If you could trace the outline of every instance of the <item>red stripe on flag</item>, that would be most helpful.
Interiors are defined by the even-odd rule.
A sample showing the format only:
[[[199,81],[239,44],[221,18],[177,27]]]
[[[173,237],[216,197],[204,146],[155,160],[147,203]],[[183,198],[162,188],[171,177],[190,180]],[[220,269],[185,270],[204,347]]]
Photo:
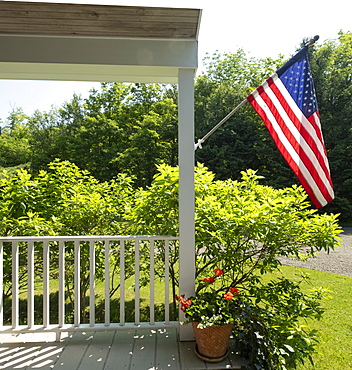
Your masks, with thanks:
[[[317,136],[322,144],[324,145],[324,141],[322,135],[321,127],[320,122],[320,116],[319,111],[316,111],[314,114],[307,118],[312,125],[315,131]]]
[[[282,94],[279,88],[274,82],[272,78],[268,79],[268,83],[271,89],[277,97],[292,123],[293,123],[299,132],[302,137],[309,146],[313,152],[321,167],[324,172],[326,178],[330,185],[331,185],[330,173],[327,162],[326,156],[326,152],[325,147],[322,141],[322,137],[320,128],[318,131],[320,135],[315,135],[317,139],[314,139],[305,126],[298,118],[287,101]],[[278,112],[275,116],[281,128],[284,132],[287,137],[286,133],[290,130],[287,127],[285,122],[281,118],[281,117]],[[314,133],[317,134],[317,124],[314,118],[305,122],[311,125]],[[304,163],[305,163],[310,172],[316,169],[308,164],[308,160],[314,166],[309,156]],[[313,177],[317,181],[321,180],[320,176],[317,174]],[[297,147],[295,146],[297,153],[301,153],[301,151],[297,151]],[[318,147],[317,142],[319,143],[320,149]],[[326,194],[329,194],[328,189]],[[292,143],[291,138],[290,141]],[[325,188],[327,187],[323,185]]]
[[[298,142],[297,140],[283,119],[277,108],[275,104],[268,95],[265,90],[260,94],[262,98],[269,108],[281,130],[290,143],[293,148],[299,156],[300,159],[308,170],[314,181],[318,187],[325,199],[331,198],[328,190],[324,182],[318,172],[314,163],[313,163],[315,158],[310,158],[305,151],[300,142],[303,137],[301,136]],[[309,180],[305,178],[304,174],[300,171],[302,175],[310,185],[310,188],[314,189],[314,184],[311,184]],[[285,106],[286,104],[286,109],[290,109],[288,105],[286,100],[284,100]],[[282,144],[280,138],[278,138],[280,144]],[[291,111],[290,115],[293,116],[293,112]],[[272,132],[270,129],[269,131],[272,136]],[[272,130],[276,129],[272,126]],[[299,178],[300,182],[302,180]],[[282,104],[282,101],[279,102]]]
[[[249,95],[247,99],[264,122],[270,133],[278,149],[293,171],[299,180],[306,191],[311,200],[316,207],[319,208],[323,206],[321,202],[317,198],[313,190],[303,175],[300,168],[293,159],[291,155],[283,144],[279,138],[277,133],[273,127],[271,122],[264,111],[252,95]]]
[[[327,153],[322,134],[320,123],[319,113],[317,110],[317,112],[309,117],[308,116],[308,120],[316,130],[317,131],[317,135],[319,139],[322,144],[324,152],[324,155],[325,165],[328,171],[328,173],[327,177],[331,186],[333,189],[333,185],[330,173],[330,169],[327,157]]]

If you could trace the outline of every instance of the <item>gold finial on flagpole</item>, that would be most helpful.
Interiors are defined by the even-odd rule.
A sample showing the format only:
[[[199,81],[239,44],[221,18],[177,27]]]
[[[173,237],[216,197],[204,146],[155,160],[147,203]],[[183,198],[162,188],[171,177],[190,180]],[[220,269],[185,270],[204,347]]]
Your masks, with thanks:
[[[307,46],[308,46],[308,47],[312,45],[319,39],[319,35],[314,36],[311,40],[310,38],[309,42],[305,45]]]

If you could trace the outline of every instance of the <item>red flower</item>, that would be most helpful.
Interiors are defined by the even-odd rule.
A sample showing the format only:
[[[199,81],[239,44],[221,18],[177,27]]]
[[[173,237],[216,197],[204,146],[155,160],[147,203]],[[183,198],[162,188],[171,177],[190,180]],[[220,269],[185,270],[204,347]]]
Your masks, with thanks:
[[[218,277],[224,274],[223,270],[221,269],[217,269],[219,268],[213,270],[214,274],[215,272],[216,277]]]
[[[230,292],[224,294],[224,299],[227,300],[231,300],[233,298],[233,294]]]
[[[176,295],[175,298],[175,300],[179,301],[180,305],[180,309],[183,311],[185,311],[187,307],[191,307],[190,306],[192,302],[192,301],[188,299],[186,300],[184,297],[184,295],[180,296],[181,295]]]
[[[207,277],[209,278],[205,278],[201,281],[204,282],[207,284],[211,284],[215,282],[215,281],[214,277]]]
[[[233,294],[234,294],[238,295],[239,293],[239,289],[235,287],[229,287],[229,291]]]

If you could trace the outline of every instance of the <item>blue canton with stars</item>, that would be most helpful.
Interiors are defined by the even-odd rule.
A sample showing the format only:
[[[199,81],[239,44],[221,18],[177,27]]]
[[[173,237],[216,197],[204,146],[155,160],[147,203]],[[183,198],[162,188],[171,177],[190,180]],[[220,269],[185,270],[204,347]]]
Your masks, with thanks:
[[[305,116],[308,117],[318,110],[317,100],[315,94],[314,85],[308,60],[308,47],[304,47],[300,52],[296,54],[293,58],[281,67],[277,72],[282,82]]]

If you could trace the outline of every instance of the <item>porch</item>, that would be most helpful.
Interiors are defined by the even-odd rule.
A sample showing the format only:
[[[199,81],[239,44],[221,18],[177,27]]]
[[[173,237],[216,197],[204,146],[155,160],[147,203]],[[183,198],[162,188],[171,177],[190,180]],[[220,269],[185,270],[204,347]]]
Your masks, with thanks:
[[[6,1],[0,3],[0,48],[7,51],[0,56],[0,79],[22,79],[148,83],[178,84],[178,117],[179,192],[179,290],[190,297],[194,292],[194,279],[195,271],[194,248],[195,243],[194,226],[194,77],[198,62],[197,57],[197,40],[201,15],[201,9],[144,7],[54,3]],[[28,311],[26,323],[30,329],[34,324],[34,280],[35,270],[33,266],[35,245],[30,243],[28,253],[28,262],[31,266],[28,270]],[[17,247],[14,243],[12,255],[16,256],[12,263],[13,294],[11,327],[15,330],[19,325],[17,270]],[[44,327],[49,326],[48,275],[44,282],[44,315],[42,323]],[[60,295],[58,328],[63,332],[64,324],[64,297]],[[79,318],[80,302],[76,299],[74,304],[75,318],[73,324],[76,328],[80,323]],[[192,339],[192,332],[183,327],[179,330],[182,341]],[[79,241],[75,241],[75,249],[76,272],[80,269],[79,255],[80,251]],[[90,301],[90,325],[94,329],[94,303]],[[79,296],[80,285],[76,274],[75,289],[75,297]],[[3,321],[3,302],[0,300],[0,327]],[[107,304],[105,308],[105,324],[110,324]],[[139,324],[139,309],[136,304],[136,315],[134,324]],[[124,314],[122,305],[120,324],[124,325]],[[60,286],[60,294],[64,294],[64,287]],[[48,245],[43,246],[46,252],[55,245],[47,250]],[[135,264],[138,265],[138,251]],[[62,276],[60,282],[63,286],[64,280]],[[138,302],[138,288],[135,302]],[[4,276],[0,270],[0,280]],[[164,313],[168,322],[168,312]],[[93,262],[89,268],[93,270]],[[94,297],[91,290],[90,298]],[[136,282],[140,278],[136,275]]]
[[[52,369],[71,370],[80,369],[85,370],[114,369],[159,370],[163,369],[178,370],[217,369],[240,369],[244,364],[243,360],[237,356],[231,342],[228,358],[219,363],[206,363],[198,358],[194,352],[194,342],[179,342],[178,337],[178,328],[155,329],[151,328],[132,328],[122,331],[78,331],[70,333],[63,333],[61,340],[55,343],[55,333],[18,334],[18,335],[0,334],[0,369]]]
[[[11,285],[11,303],[10,308],[4,300],[0,300],[0,369],[29,369],[40,368],[49,369],[56,368],[73,370],[78,369],[210,369],[240,369],[244,363],[235,353],[232,343],[229,352],[229,358],[219,363],[206,363],[198,358],[194,352],[195,341],[180,341],[180,322],[170,320],[169,304],[173,301],[170,289],[170,255],[174,254],[178,244],[179,237],[145,236],[54,236],[52,237],[0,237],[0,298]],[[141,320],[141,283],[143,258],[148,267],[149,320],[145,321]],[[128,263],[133,266],[133,298],[134,304],[133,319],[129,321],[126,316],[131,308],[125,297],[126,290],[125,275]],[[89,282],[89,299],[87,323],[82,322],[81,301],[82,273],[86,274]],[[96,273],[99,268],[103,273],[100,278],[103,282],[103,315],[98,319],[96,315],[98,300],[96,285],[99,280]],[[164,310],[156,312],[156,286],[161,277],[164,292],[158,298],[164,301]],[[74,305],[72,313],[67,316],[70,304],[67,300],[67,287],[71,280]],[[111,293],[113,280],[117,278],[121,281],[117,292],[118,302]],[[162,255],[163,274],[155,260]],[[50,298],[54,293],[57,297],[57,307]],[[35,267],[40,265],[44,266],[39,274]],[[44,297],[40,303],[35,299],[38,295]],[[117,277],[112,276],[118,265]],[[89,265],[84,267],[84,262],[89,259]],[[24,284],[20,284],[25,272]],[[112,315],[118,308],[119,314]]]
[[[168,251],[179,242],[179,290],[188,296],[194,294],[195,257],[194,212],[194,76],[197,66],[197,40],[201,11],[196,9],[134,7],[6,1],[0,3],[1,21],[0,30],[0,48],[7,51],[0,56],[0,79],[26,79],[154,83],[178,84],[179,140],[179,237],[148,236],[142,237],[117,236],[45,237],[0,237],[0,344],[0,369],[34,368],[101,369],[240,369],[232,352],[228,360],[214,364],[206,364],[195,356],[191,332],[187,326],[180,327],[178,322],[170,321],[168,308],[170,300]],[[119,265],[120,282],[124,281],[126,262],[127,250],[134,267],[134,321],[128,323],[125,316],[125,287],[122,283],[119,292],[119,317],[114,321],[110,313],[111,269],[115,263]],[[140,313],[140,246],[150,250],[150,316],[148,322],[141,322]],[[156,322],[154,314],[154,252],[158,247],[165,255],[163,275],[165,308],[162,322]],[[89,276],[89,324],[81,323],[81,276],[86,272]],[[104,271],[104,317],[98,322],[96,313],[95,288],[97,273]],[[57,320],[50,319],[53,308],[50,304],[51,277],[54,273],[57,284]],[[67,278],[73,286],[73,314],[67,319]],[[11,304],[9,316],[4,309],[4,287],[7,283],[11,288]],[[37,318],[38,306],[36,302],[38,278],[42,289],[42,316]],[[21,276],[26,276],[25,288],[21,288]],[[21,310],[22,300],[26,301],[25,314]],[[39,262],[41,273],[36,270]],[[68,278],[69,267],[72,273]]]

